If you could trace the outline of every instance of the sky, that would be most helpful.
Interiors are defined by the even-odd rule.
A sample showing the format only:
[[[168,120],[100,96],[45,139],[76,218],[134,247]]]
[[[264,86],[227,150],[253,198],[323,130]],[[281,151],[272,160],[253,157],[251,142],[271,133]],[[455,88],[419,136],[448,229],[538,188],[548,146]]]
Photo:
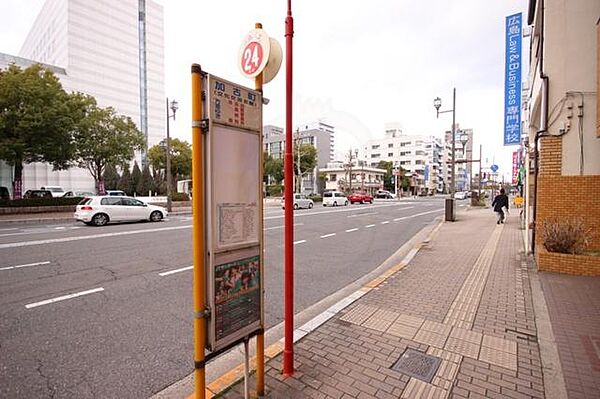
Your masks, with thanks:
[[[510,176],[513,147],[503,147],[504,67],[504,25],[506,16],[519,12],[526,14],[527,0],[429,0],[377,0],[369,2],[354,0],[292,0],[294,31],[293,127],[319,120],[335,126],[336,157],[341,160],[349,148],[363,148],[367,140],[383,137],[386,122],[400,124],[405,134],[422,134],[442,136],[444,131],[451,129],[452,117],[450,112],[437,117],[432,100],[439,96],[442,100],[442,110],[452,109],[452,89],[456,88],[456,120],[460,127],[474,129],[474,157],[478,157],[478,146],[482,143],[484,167],[494,162],[500,166],[500,173]],[[284,61],[277,76],[264,87],[264,95],[271,100],[264,108],[263,123],[285,126],[285,20],[287,9],[287,0],[224,0],[218,1],[154,0],[164,6],[165,72],[165,96],[178,100],[180,108],[171,127],[172,136],[191,141],[191,110],[190,65],[198,62],[204,71],[252,88],[254,82],[242,76],[238,68],[238,52],[243,38],[259,21],[270,36],[280,42],[284,52]],[[45,0],[1,0],[0,5],[0,52],[16,55]],[[523,41],[525,64],[527,59],[528,41]]]

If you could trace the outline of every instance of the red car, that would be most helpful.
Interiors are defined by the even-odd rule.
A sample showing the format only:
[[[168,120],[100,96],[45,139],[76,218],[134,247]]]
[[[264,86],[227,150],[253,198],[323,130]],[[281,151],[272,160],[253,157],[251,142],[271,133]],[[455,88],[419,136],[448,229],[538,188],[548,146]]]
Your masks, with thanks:
[[[366,193],[355,192],[348,196],[348,200],[351,204],[358,203],[368,203],[372,204],[373,202],[373,197],[370,195]]]

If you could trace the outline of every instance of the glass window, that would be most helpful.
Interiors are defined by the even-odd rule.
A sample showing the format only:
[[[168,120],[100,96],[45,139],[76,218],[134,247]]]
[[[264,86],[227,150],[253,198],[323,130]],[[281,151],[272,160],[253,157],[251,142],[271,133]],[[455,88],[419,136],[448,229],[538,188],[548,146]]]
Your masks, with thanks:
[[[101,205],[121,205],[122,203],[121,204],[122,199],[118,197],[108,197],[106,198],[102,198],[101,203]]]

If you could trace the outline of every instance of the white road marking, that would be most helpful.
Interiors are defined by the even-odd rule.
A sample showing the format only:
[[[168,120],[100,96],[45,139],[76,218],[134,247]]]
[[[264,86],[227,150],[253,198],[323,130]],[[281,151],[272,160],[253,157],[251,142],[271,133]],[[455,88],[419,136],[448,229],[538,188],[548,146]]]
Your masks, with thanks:
[[[350,232],[353,232],[358,230],[358,228],[355,228],[346,230],[344,231],[348,233]]]
[[[391,222],[389,221],[382,221],[381,224],[388,224]]]
[[[329,234],[328,234],[320,236],[320,238],[325,238],[329,237],[334,236],[337,234],[335,233],[331,233]]]
[[[414,206],[410,206],[406,207],[399,208],[396,210],[405,210],[414,208]]]
[[[358,209],[354,207],[347,207],[340,209],[338,208],[333,209],[324,211],[310,212],[306,212],[294,213],[294,217],[301,217],[317,215],[330,213],[343,212],[356,212]],[[404,205],[400,203],[391,203],[389,204],[381,204],[371,205],[362,208],[363,210],[374,209],[382,207],[388,207],[392,206],[396,207]],[[275,219],[280,219],[285,217],[282,213],[281,215],[264,217],[264,220]]]
[[[160,275],[161,277],[166,276],[177,273],[193,269],[193,265],[191,266],[185,267],[168,271],[166,272],[159,273],[159,277]]]
[[[6,231],[17,230],[20,228],[4,228],[0,229],[0,231]]]
[[[58,227],[55,227],[55,230],[63,230],[67,228],[63,226],[62,226]]]
[[[378,212],[369,212],[371,213],[366,213],[353,215],[349,215],[346,217],[350,218],[363,216],[372,215],[378,214]]]
[[[375,224],[368,224],[370,225],[366,225],[365,228],[370,228],[375,227]]]
[[[286,227],[283,225],[279,226],[272,227],[266,228],[264,228],[265,231],[268,230],[278,229]],[[302,226],[305,224],[303,223],[297,223],[293,225],[294,227],[298,226]]]
[[[7,270],[22,268],[35,266],[42,265],[50,264],[52,262],[48,261],[43,261],[45,262],[39,262],[27,264],[11,266],[7,267],[0,268],[0,271]]]
[[[36,307],[53,303],[69,299],[98,292],[104,291],[104,288],[100,287],[101,288],[97,288],[89,290],[71,294],[66,295],[50,299],[38,302],[25,305],[26,308],[29,309]]]
[[[300,243],[304,243],[308,240],[301,240],[293,242],[293,245],[302,244]]]
[[[58,238],[54,239],[40,240],[0,244],[0,249],[12,248],[39,245],[68,242],[91,239],[111,237],[131,235],[164,231],[187,229],[191,227],[189,224],[185,226],[181,226],[149,229],[143,230],[137,230],[90,235],[84,236],[72,237]]]

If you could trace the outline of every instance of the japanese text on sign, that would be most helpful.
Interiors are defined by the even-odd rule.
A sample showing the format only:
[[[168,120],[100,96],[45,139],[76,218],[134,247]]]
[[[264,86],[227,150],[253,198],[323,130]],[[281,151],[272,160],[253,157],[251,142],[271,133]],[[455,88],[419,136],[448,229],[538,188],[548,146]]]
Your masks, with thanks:
[[[506,49],[505,72],[505,98],[504,121],[504,145],[514,145],[520,143],[521,131],[521,66],[522,62],[521,57],[521,33],[522,15],[519,13],[506,17]]]
[[[260,119],[261,105],[259,102],[262,100],[257,93],[225,81],[214,79],[210,88],[211,92],[211,117],[214,122],[230,126],[260,131],[261,117]]]

